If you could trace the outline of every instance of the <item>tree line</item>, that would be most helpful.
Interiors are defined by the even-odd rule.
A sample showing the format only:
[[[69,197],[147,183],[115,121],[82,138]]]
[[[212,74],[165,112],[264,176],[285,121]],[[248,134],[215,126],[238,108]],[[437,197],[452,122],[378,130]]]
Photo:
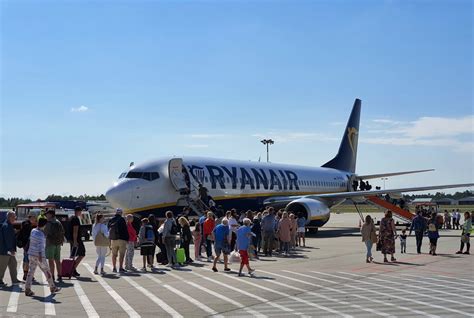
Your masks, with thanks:
[[[30,199],[19,198],[17,197],[8,198],[0,197],[0,208],[8,208],[15,207],[20,204],[33,203],[31,202],[46,201],[48,202],[53,201],[105,201],[106,199],[104,194],[92,196],[87,194],[76,196],[68,195],[70,196],[64,196],[52,194],[43,199],[38,198],[34,201]]]

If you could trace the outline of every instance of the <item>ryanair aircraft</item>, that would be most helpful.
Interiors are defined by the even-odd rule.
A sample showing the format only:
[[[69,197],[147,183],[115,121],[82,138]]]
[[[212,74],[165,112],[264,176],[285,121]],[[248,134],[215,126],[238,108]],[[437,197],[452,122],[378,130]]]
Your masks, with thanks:
[[[198,214],[204,210],[199,199],[199,186],[205,187],[214,202],[225,210],[233,208],[240,210],[259,210],[268,205],[283,207],[288,211],[305,214],[307,221],[307,226],[315,228],[322,226],[329,220],[331,207],[341,203],[347,199],[363,199],[370,196],[388,194],[395,195],[406,192],[473,186],[474,184],[459,184],[396,189],[360,191],[353,189],[354,181],[365,180],[428,171],[422,170],[359,176],[355,173],[360,120],[361,101],[356,98],[337,155],[321,167],[309,167],[261,162],[252,162],[194,157],[170,158],[162,158],[147,162],[130,166],[128,171],[122,173],[117,181],[106,193],[106,198],[114,207],[124,209],[126,213],[133,213],[145,216],[153,213],[158,217],[164,217],[164,211],[171,210],[176,212],[188,205]]]

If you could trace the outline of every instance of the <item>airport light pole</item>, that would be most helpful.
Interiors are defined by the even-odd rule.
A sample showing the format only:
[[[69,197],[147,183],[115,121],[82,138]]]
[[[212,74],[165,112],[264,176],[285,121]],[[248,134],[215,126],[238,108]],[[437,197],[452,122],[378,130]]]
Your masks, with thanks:
[[[265,146],[266,144],[267,154],[267,162],[269,162],[269,145],[275,144],[273,143],[275,142],[271,139],[265,139],[261,140],[261,144],[262,142]]]
[[[383,180],[383,190],[385,190],[385,181],[389,179],[386,177],[382,177],[381,180]]]

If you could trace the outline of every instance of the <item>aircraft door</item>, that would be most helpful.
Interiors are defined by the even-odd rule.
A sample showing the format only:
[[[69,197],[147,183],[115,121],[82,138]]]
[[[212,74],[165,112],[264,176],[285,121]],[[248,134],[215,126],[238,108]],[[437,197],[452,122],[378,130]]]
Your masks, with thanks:
[[[186,183],[185,174],[184,176],[183,169],[183,163],[181,158],[174,158],[169,161],[169,172],[170,180],[173,186],[177,191],[181,192],[185,192],[189,189]]]

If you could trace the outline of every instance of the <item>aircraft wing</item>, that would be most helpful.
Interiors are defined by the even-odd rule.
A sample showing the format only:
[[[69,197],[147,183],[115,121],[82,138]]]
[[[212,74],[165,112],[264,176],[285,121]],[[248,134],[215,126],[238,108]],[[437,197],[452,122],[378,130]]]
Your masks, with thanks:
[[[277,196],[268,198],[264,201],[264,205],[277,205],[282,206],[287,204],[294,200],[305,197],[315,199],[322,199],[331,200],[357,198],[357,197],[361,198],[369,196],[384,194],[399,193],[413,192],[431,190],[447,189],[454,188],[469,187],[473,187],[474,183],[469,183],[465,184],[459,184],[441,185],[433,186],[417,187],[405,188],[391,189],[379,190],[359,191],[343,192],[329,193],[309,195],[291,196]]]
[[[329,199],[338,199],[359,197],[363,197],[382,194],[398,193],[413,192],[430,190],[445,189],[467,187],[473,187],[474,183],[469,183],[465,184],[461,184],[441,185],[434,186],[416,187],[406,188],[390,189],[380,190],[358,191],[345,192],[333,193],[329,193],[314,195],[310,195],[305,197],[311,197]]]
[[[433,171],[436,169],[426,169],[424,170],[407,171],[401,172],[385,173],[381,174],[365,175],[360,175],[356,176],[357,179],[362,180],[375,179],[384,177],[388,177],[401,175],[419,173]]]

